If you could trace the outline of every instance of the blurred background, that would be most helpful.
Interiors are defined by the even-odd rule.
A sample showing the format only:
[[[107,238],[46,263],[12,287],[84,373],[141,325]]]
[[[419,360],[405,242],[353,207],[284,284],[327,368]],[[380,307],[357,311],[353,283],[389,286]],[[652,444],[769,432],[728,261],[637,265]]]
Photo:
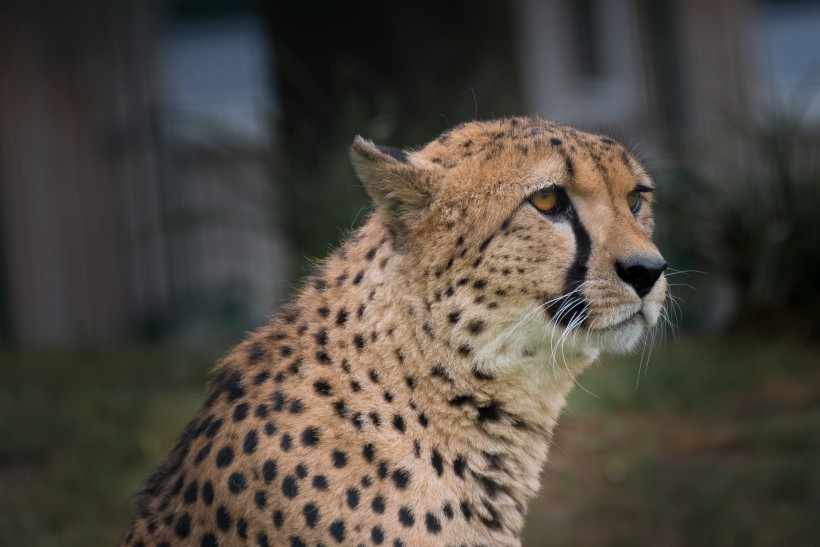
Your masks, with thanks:
[[[820,538],[820,149],[820,0],[566,0],[366,2],[275,2],[271,0],[1,0],[0,16],[0,545],[109,545],[118,541],[134,506],[133,495],[202,401],[205,376],[217,357],[272,314],[312,265],[366,218],[370,206],[348,163],[348,147],[356,133],[393,146],[416,147],[462,121],[513,115],[537,115],[618,137],[645,162],[659,185],[657,240],[671,267],[674,324],[633,357],[607,360],[584,376],[560,424],[540,497],[533,502],[523,545],[818,545]]]

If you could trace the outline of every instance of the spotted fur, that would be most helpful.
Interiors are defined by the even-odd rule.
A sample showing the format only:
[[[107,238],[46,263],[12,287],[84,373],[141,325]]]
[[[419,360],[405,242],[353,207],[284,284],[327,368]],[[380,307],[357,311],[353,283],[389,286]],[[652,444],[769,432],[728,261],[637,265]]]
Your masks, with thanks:
[[[536,493],[555,423],[576,376],[603,351],[628,351],[658,319],[666,290],[663,276],[641,298],[616,266],[637,257],[659,258],[652,242],[651,192],[636,213],[626,205],[626,195],[637,187],[651,189],[651,181],[629,152],[611,139],[537,119],[517,118],[458,126],[416,152],[381,147],[359,138],[352,145],[353,166],[377,206],[371,218],[305,282],[304,288],[271,321],[228,354],[213,371],[205,404],[142,490],[135,517],[122,545],[508,545],[519,545],[528,500]],[[572,208],[560,215],[544,215],[527,200],[536,190],[554,184],[564,189]]]

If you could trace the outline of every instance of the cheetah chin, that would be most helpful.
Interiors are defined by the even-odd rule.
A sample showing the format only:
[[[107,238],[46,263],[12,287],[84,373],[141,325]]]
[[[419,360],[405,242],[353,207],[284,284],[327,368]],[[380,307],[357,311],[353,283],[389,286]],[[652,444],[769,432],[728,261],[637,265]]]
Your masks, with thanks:
[[[304,287],[271,320],[226,355],[211,372],[206,401],[139,494],[136,512],[122,545],[293,545],[519,545],[529,499],[537,493],[553,430],[577,376],[601,353],[629,353],[644,339],[662,316],[666,293],[665,262],[652,242],[654,185],[638,161],[615,140],[535,118],[515,118],[459,125],[417,150],[400,150],[357,138],[351,148],[353,168],[375,204],[371,217],[305,281]]]

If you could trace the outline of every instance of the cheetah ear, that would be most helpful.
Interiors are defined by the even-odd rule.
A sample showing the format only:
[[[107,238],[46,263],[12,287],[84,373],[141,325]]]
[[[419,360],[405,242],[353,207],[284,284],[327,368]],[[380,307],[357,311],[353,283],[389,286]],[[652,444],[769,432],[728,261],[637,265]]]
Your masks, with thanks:
[[[381,146],[357,136],[351,147],[352,164],[358,177],[373,200],[385,224],[400,234],[406,233],[409,227],[422,220],[431,196],[432,164],[420,159],[411,159],[410,155],[403,150],[391,147]]]

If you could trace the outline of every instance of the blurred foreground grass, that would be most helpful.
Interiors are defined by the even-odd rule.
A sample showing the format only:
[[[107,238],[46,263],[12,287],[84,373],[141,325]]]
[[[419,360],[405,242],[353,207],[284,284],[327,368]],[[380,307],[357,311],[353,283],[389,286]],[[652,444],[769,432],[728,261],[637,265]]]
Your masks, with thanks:
[[[523,545],[816,545],[820,536],[820,348],[794,343],[735,338],[728,340],[681,340],[655,352],[637,390],[638,356],[606,362],[583,375],[579,382],[595,396],[576,389],[555,436],[555,446],[545,472],[541,496],[532,503]],[[202,401],[205,376],[216,355],[164,350],[142,350],[124,354],[44,355],[0,358],[0,545],[109,545],[117,543],[133,509],[133,495]]]

